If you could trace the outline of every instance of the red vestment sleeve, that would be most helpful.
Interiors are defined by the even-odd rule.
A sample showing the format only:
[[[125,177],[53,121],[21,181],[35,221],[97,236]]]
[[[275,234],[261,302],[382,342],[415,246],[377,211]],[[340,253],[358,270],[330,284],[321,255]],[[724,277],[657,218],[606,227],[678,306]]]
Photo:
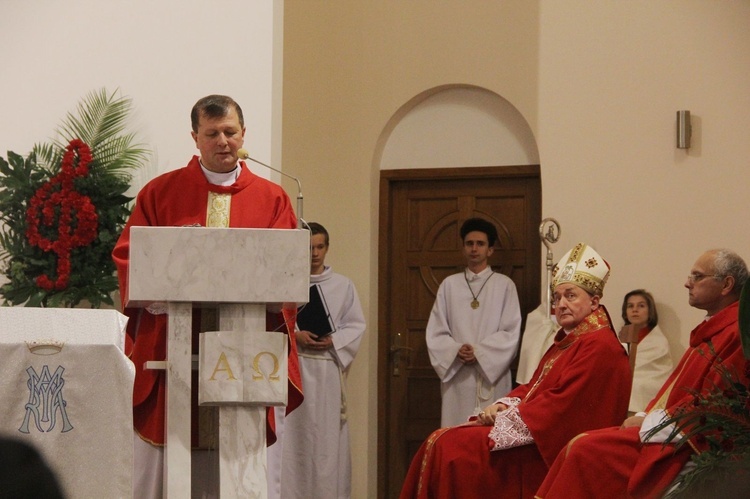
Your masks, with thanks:
[[[286,414],[290,413],[301,404],[304,398],[302,388],[302,381],[300,372],[299,361],[297,353],[295,329],[296,321],[296,304],[292,303],[285,303],[280,314],[275,314],[267,313],[267,330],[272,331],[280,330],[288,335],[289,340],[288,345],[289,354],[288,359],[288,402],[286,408]],[[277,438],[275,432],[275,412],[270,408],[267,409],[267,445],[271,445],[276,442]]]

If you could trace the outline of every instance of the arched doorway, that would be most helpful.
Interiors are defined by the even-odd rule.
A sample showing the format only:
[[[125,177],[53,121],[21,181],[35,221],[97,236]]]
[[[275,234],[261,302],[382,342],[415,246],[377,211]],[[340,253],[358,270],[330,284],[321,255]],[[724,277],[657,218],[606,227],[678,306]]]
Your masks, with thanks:
[[[396,497],[413,454],[429,433],[440,425],[440,383],[431,366],[424,339],[424,331],[437,288],[444,277],[462,269],[465,263],[461,253],[458,230],[463,220],[472,216],[486,217],[498,226],[500,235],[491,263],[494,269],[511,277],[517,286],[524,316],[540,303],[541,250],[538,235],[538,226],[541,219],[541,186],[538,159],[533,135],[520,113],[504,99],[483,89],[451,86],[427,92],[413,99],[395,114],[384,132],[381,143],[379,280],[378,382],[379,418],[378,480],[380,497]]]

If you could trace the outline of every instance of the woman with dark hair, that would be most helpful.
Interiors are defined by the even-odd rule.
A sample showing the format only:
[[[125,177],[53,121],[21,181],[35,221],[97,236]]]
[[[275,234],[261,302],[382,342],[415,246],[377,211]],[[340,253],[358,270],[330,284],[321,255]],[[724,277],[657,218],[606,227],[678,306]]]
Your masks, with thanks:
[[[622,317],[626,326],[631,325],[638,331],[633,383],[628,411],[634,413],[643,410],[672,371],[673,367],[668,341],[658,326],[658,314],[653,296],[643,289],[637,289],[625,294],[622,306]]]

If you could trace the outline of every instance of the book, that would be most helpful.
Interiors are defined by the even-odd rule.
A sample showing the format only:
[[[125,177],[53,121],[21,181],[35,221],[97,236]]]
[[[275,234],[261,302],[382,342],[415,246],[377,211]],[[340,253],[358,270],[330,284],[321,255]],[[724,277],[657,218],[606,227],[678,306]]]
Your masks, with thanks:
[[[297,318],[297,323],[300,330],[305,330],[309,331],[317,337],[322,338],[336,331],[324,296],[322,290],[318,284],[314,284],[310,286],[309,297],[309,302],[298,309]]]

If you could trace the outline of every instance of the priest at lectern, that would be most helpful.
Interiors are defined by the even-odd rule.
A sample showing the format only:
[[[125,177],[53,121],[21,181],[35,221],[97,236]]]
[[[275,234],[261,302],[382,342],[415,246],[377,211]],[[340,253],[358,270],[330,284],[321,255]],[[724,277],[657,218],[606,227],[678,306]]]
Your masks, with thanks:
[[[279,185],[254,175],[238,157],[238,150],[243,146],[246,129],[241,108],[231,97],[219,95],[211,95],[198,100],[191,111],[192,137],[201,156],[194,156],[185,167],[161,175],[147,183],[139,193],[131,216],[113,251],[113,258],[117,266],[123,308],[128,295],[128,276],[130,228],[134,226],[185,226],[295,229],[298,223],[289,198]],[[144,362],[164,360],[166,355],[167,308],[152,306],[147,309],[123,309],[129,318],[127,352],[137,367],[133,400],[135,429],[138,435],[135,445],[134,496],[139,497],[161,497],[163,448],[165,441],[165,395],[166,375],[164,371],[144,369]],[[290,335],[289,378],[290,385],[288,411],[300,404],[302,398],[294,335]],[[271,318],[279,325],[289,323],[279,315]],[[198,334],[194,319],[194,335]]]

